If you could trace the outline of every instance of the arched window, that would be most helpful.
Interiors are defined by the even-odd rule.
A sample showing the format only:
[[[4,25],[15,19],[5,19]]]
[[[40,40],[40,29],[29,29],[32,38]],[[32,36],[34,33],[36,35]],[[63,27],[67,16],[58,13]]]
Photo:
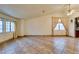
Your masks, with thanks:
[[[62,22],[61,23],[61,19],[59,19],[57,24],[54,30],[65,30],[65,28]]]

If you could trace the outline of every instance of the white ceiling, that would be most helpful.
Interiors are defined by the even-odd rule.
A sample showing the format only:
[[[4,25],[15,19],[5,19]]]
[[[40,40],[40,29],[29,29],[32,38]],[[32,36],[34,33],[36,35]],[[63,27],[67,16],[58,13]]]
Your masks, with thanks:
[[[46,14],[54,14],[52,13],[56,14],[60,14],[64,15],[66,10],[67,5],[65,4],[66,5],[62,4],[6,4],[8,5],[4,4],[2,5],[0,5],[0,12],[3,12],[9,15],[19,18],[26,18],[27,19],[39,16]],[[78,8],[79,5],[75,5],[71,5],[71,8],[78,11],[79,10],[79,6]],[[44,13],[42,12],[44,9],[45,12]]]

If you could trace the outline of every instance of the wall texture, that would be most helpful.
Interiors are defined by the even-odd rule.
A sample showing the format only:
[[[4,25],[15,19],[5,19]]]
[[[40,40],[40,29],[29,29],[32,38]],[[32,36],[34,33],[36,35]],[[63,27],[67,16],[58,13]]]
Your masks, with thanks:
[[[75,23],[74,25],[75,21],[75,17],[71,16],[69,19],[69,36],[75,37]],[[72,19],[73,22],[71,22]]]
[[[17,20],[16,26],[16,30],[17,36],[24,36],[24,27],[25,29],[24,24],[24,20]]]
[[[2,33],[0,33],[0,43],[13,38],[14,36],[15,38],[19,35],[15,34],[15,36],[13,32],[6,32],[6,19],[10,19],[10,21],[12,21],[12,17],[2,14],[0,14],[0,17],[6,18],[4,20],[4,32]],[[18,22],[17,19],[14,19],[14,21]],[[15,31],[17,32],[19,30]],[[17,29],[18,25],[16,28]],[[17,24],[18,24],[18,23],[17,22]]]
[[[39,17],[31,19],[25,20],[25,24],[24,29],[25,27],[24,32],[25,30],[25,35],[51,35],[52,33],[52,26],[51,28],[52,24],[52,18],[48,16],[41,16],[43,17]]]
[[[52,21],[53,20],[52,17],[53,17],[53,15],[46,15],[46,16],[41,16],[41,17],[33,18],[33,19],[28,19],[28,20],[25,20],[25,26],[24,27],[25,29],[24,29],[25,35],[52,35],[53,34],[53,24],[52,24]],[[66,19],[62,19],[62,20],[66,20],[66,21],[63,21],[63,22],[66,22],[65,26],[66,25],[67,28],[67,31],[68,31],[68,23],[67,23],[68,22],[68,19],[67,18]],[[64,31],[61,32],[63,35],[66,35],[66,32]],[[56,34],[58,33],[55,31]],[[56,20],[56,19],[53,19]],[[60,32],[58,31],[60,33]],[[66,19],[67,19],[67,20]]]
[[[13,38],[13,33],[11,32],[9,33],[0,33],[0,43]]]
[[[54,15],[45,15],[47,16],[43,16],[30,19],[18,20],[17,19],[16,26],[16,32],[15,36],[18,37],[16,36],[30,35],[52,35],[53,34],[52,31],[53,31],[52,28],[52,16]],[[10,39],[13,38],[13,33],[12,32],[8,33],[4,32],[6,33],[0,33],[0,44],[2,42]],[[74,23],[71,23],[70,20],[72,17],[68,20],[69,26],[67,26],[68,30],[68,34],[71,36],[74,36]],[[62,16],[57,15],[57,18],[59,16],[60,17]],[[3,16],[5,17],[5,15],[2,15]],[[66,24],[68,25],[67,22]],[[71,30],[71,28],[72,28],[72,29]],[[0,15],[0,16],[1,16],[1,15]]]

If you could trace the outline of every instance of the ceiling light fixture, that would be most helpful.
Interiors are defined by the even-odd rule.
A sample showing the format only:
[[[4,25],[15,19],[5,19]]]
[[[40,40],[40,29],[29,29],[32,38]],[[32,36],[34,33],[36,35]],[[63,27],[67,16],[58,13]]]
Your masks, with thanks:
[[[69,3],[67,13],[68,16],[73,14],[74,12],[75,11],[71,9],[71,5]]]

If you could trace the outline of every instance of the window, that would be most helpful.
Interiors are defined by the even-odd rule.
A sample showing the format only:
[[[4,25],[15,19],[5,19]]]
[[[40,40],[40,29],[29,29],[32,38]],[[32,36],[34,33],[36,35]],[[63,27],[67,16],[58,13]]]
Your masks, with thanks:
[[[14,32],[15,30],[15,23],[13,22],[11,22],[11,32]]]
[[[11,21],[8,19],[2,17],[2,18],[0,18],[0,33],[5,32],[5,30],[6,30],[6,32],[14,32],[15,31],[15,23],[14,20],[11,20]],[[5,27],[7,27],[5,28]],[[4,30],[4,29],[6,29]],[[6,21],[5,21],[6,20]]]
[[[0,33],[3,32],[3,21],[0,20]]]
[[[6,21],[6,32],[10,32],[10,21]]]
[[[62,24],[61,19],[59,19],[57,24],[54,30],[65,30],[63,23]]]

